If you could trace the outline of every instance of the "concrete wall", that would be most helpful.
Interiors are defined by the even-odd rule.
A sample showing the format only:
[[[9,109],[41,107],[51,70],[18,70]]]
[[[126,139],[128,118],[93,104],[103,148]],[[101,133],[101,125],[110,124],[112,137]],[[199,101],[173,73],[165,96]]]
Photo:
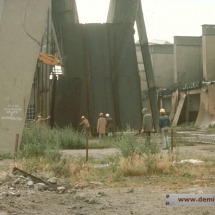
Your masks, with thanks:
[[[171,86],[174,82],[174,61],[173,44],[163,45],[154,44],[149,46],[153,69],[156,87],[159,88],[166,88]],[[136,43],[136,48],[138,64],[140,78],[141,82],[142,100],[143,107],[145,107],[150,108],[148,99],[147,88],[148,90],[147,84],[145,70],[143,62],[142,55],[139,43]],[[160,107],[162,107],[166,109],[167,113],[170,113],[171,109],[171,96],[167,96],[165,97],[160,98],[160,102],[159,100]]]
[[[170,45],[150,45],[150,50],[152,63],[155,81],[156,87],[159,88],[166,88],[171,86],[174,82],[174,59],[173,46],[172,44]]]
[[[215,79],[215,25],[203,25],[202,28],[202,43],[203,61],[203,76],[206,81],[214,81]]]
[[[42,39],[46,25],[47,13],[50,2],[49,0],[5,0],[4,2],[0,1],[2,8],[2,12],[0,12],[0,81],[0,128],[0,147],[1,151],[14,153],[15,140],[17,140],[17,135],[21,139],[22,134],[25,122],[25,118],[31,90],[34,74]]]
[[[200,37],[187,37],[177,36],[175,37],[174,38],[174,83],[179,84],[196,82],[202,80],[203,76],[202,74],[203,69],[202,62],[202,38]]]
[[[166,88],[171,86],[174,82],[174,58],[173,47],[172,43],[167,45],[150,45],[149,47],[152,63],[155,81],[156,87],[161,88]],[[138,65],[140,78],[141,78],[141,89],[142,91],[147,90],[147,84],[146,79],[145,70],[143,62],[142,55],[139,43],[136,43],[136,49]]]

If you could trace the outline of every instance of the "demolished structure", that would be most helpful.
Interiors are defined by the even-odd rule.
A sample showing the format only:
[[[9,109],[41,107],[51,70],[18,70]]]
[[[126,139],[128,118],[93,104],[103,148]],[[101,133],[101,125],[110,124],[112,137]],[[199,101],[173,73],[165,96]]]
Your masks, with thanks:
[[[89,119],[92,129],[92,133],[96,134],[96,122],[100,112],[108,113],[113,117],[115,130],[124,130],[128,128],[139,130],[143,121],[141,111],[143,107],[148,107],[153,115],[155,132],[158,128],[159,108],[165,108],[170,116],[173,125],[193,121],[198,126],[202,127],[214,123],[215,107],[214,99],[215,61],[215,49],[214,45],[215,35],[214,25],[203,25],[203,37],[175,37],[174,44],[154,45],[149,45],[140,0],[111,0],[106,24],[80,24],[75,0],[16,0],[16,4],[10,0],[0,0],[0,35],[1,95],[2,99],[0,128],[1,142],[1,149],[5,151],[14,152],[14,144],[20,142],[25,122],[32,120],[38,115],[46,116],[51,115],[50,126],[66,127],[71,126],[77,130],[81,115],[85,115]],[[51,64],[44,63],[38,59],[39,53],[53,54],[57,53],[61,62],[60,69]],[[134,26],[136,20],[140,44],[135,49],[134,34]],[[13,57],[13,61],[7,59],[9,55]]]
[[[75,0],[67,0],[37,1],[19,0],[19,6],[10,0],[3,0],[2,4],[1,25],[1,50],[0,59],[5,71],[0,70],[3,78],[2,93],[3,98],[1,119],[2,145],[1,150],[13,152],[15,141],[16,147],[20,141],[24,125],[25,116],[30,116],[32,121],[38,115],[51,115],[51,127],[55,126],[64,127],[71,125],[77,129],[81,115],[85,115],[90,121],[92,133],[96,133],[96,124],[99,112],[112,114],[115,129],[125,129],[129,127],[136,130],[141,128],[142,118],[141,90],[135,48],[133,27],[137,12],[141,4],[140,0],[111,1],[108,18],[108,23],[84,25],[78,23],[78,15]],[[57,76],[56,67],[41,60],[39,53],[45,53],[52,56],[57,52],[62,64],[62,76]],[[4,62],[5,58],[10,52],[12,44],[16,47],[17,55],[13,54],[14,62],[8,61]],[[148,46],[147,38],[144,38],[144,47]],[[124,11],[131,11],[125,16]],[[13,14],[9,11],[17,11]],[[119,21],[122,17],[124,22]],[[157,103],[154,99],[155,108]],[[31,98],[30,91],[32,85]],[[27,110],[28,103],[30,108]]]
[[[196,37],[178,36],[174,37],[174,44],[150,44],[150,52],[153,68],[155,81],[157,89],[158,100],[159,108],[164,107],[172,122],[172,126],[181,125],[179,124],[192,122],[197,126],[201,128],[206,128],[210,125],[215,125],[215,100],[214,96],[215,78],[215,46],[213,45],[215,40],[215,25],[202,25],[202,36]],[[142,99],[144,106],[147,106],[148,98],[148,92],[144,68],[141,57],[139,44],[137,41],[136,45],[142,90]]]

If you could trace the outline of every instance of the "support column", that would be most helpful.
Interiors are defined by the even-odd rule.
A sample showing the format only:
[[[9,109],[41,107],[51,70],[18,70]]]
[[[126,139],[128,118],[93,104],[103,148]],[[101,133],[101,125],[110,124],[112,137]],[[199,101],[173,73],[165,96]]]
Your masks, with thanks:
[[[203,78],[207,81],[215,81],[215,25],[203,25],[202,28],[202,43],[203,61]]]
[[[0,90],[0,145],[1,151],[14,153],[14,144],[17,133],[19,135],[20,141],[25,123],[25,119],[32,86],[35,69],[45,28],[47,19],[47,14],[50,0],[19,0],[13,1],[9,0],[5,0],[0,13]],[[3,1],[0,1],[0,7]]]
[[[148,92],[151,106],[154,125],[155,131],[158,131],[159,127],[158,121],[159,119],[159,112],[157,94],[156,87],[154,77],[152,65],[151,58],[149,50],[148,40],[146,30],[144,18],[143,14],[141,0],[140,2],[137,14],[136,20],[138,32],[140,43],[143,59],[145,70],[148,88]]]

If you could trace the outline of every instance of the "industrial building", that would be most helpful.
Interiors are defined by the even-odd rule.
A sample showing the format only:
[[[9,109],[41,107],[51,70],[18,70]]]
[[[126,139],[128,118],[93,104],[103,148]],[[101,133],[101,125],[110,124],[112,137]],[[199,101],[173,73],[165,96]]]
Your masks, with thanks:
[[[215,71],[215,49],[214,45],[215,37],[215,25],[202,25],[202,36],[200,37],[174,36],[174,45],[164,41],[162,45],[159,40],[158,43],[149,43],[151,57],[155,82],[157,90],[159,107],[165,108],[172,121],[172,125],[177,125],[188,122],[194,122],[196,126],[202,127],[204,128],[215,123],[215,101],[214,97]],[[140,50],[139,44],[137,41],[136,46],[141,82],[142,100],[143,106],[148,106],[148,93],[144,68],[142,57]]]
[[[215,106],[214,102],[215,60],[215,25],[202,25],[202,37],[174,37],[174,44],[165,43],[161,44],[149,44],[143,16],[141,1],[137,0],[111,0],[106,23],[86,24],[80,24],[75,0],[16,0],[16,4],[9,0],[0,0],[0,33],[1,97],[2,101],[0,110],[1,118],[0,125],[1,149],[12,152],[14,148],[14,143],[19,144],[24,126],[38,115],[45,117],[50,115],[51,119],[48,123],[52,128],[56,126],[61,127],[72,126],[77,130],[81,115],[85,115],[89,120],[92,127],[92,132],[96,134],[96,122],[100,112],[108,113],[113,117],[115,130],[123,130],[129,128],[136,130],[140,129],[142,122],[142,109],[145,105],[150,109],[153,116],[155,132],[158,128],[159,108],[165,108],[170,116],[173,125],[194,121],[196,125],[202,127],[214,123]],[[57,53],[60,60],[60,66],[44,62],[37,57],[41,53],[53,56]],[[138,28],[139,44],[135,44],[134,37],[134,25],[135,21]],[[13,62],[4,59],[8,56],[13,56]]]

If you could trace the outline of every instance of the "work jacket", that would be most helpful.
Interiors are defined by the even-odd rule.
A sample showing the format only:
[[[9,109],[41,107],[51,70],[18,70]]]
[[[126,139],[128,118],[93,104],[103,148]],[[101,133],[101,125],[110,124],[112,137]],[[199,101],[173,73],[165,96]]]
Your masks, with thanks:
[[[105,134],[105,130],[107,123],[106,119],[103,117],[99,117],[98,121],[97,122],[97,132],[100,134]]]
[[[159,127],[162,128],[169,127],[170,125],[170,121],[168,116],[166,115],[161,115],[159,118]]]
[[[152,115],[147,113],[148,114],[144,114],[143,119],[143,124],[142,128],[143,128],[145,132],[149,132],[150,131],[151,132],[153,128],[153,120]]]

